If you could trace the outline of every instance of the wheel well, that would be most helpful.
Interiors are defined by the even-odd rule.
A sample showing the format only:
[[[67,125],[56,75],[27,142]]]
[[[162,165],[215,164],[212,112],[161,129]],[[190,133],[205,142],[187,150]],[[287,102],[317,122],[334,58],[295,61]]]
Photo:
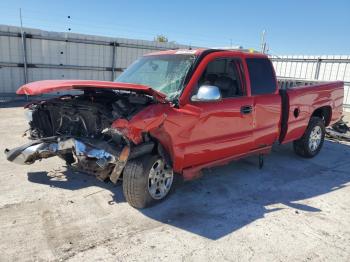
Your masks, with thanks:
[[[330,106],[325,106],[317,109],[313,112],[312,117],[319,117],[324,120],[325,124],[325,126],[328,126],[330,124],[331,118],[332,110]]]
[[[158,142],[157,144],[156,151],[165,161],[167,165],[172,166],[173,166],[173,163],[170,155],[164,147],[159,141],[157,141]]]

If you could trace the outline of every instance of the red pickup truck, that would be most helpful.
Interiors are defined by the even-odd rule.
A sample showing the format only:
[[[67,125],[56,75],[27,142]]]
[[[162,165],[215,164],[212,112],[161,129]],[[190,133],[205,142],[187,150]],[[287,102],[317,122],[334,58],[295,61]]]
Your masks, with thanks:
[[[253,154],[261,156],[268,153],[275,142],[283,143],[293,142],[295,152],[302,157],[310,158],[318,154],[324,141],[325,127],[337,121],[342,115],[343,82],[330,82],[309,86],[280,88],[271,62],[266,55],[242,51],[207,49],[194,50],[173,50],[147,54],[135,62],[113,82],[100,81],[58,80],[33,82],[20,87],[16,94],[34,95],[71,90],[80,90],[79,94],[68,94],[58,97],[30,103],[26,107],[29,124],[29,144],[5,151],[8,160],[22,164],[31,164],[40,159],[56,156],[64,159],[70,167],[94,175],[101,180],[122,181],[124,195],[129,204],[137,208],[143,208],[158,202],[167,196],[172,187],[176,174],[188,180],[198,176],[201,169],[218,165]]]

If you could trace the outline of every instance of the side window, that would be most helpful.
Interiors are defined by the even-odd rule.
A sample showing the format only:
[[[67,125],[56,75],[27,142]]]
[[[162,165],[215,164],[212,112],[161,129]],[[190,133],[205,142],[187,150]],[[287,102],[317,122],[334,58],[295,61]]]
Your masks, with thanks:
[[[222,98],[227,98],[241,96],[243,95],[242,76],[240,73],[241,71],[241,63],[239,60],[230,58],[218,58],[210,62],[209,62],[198,83],[198,87],[205,85],[213,85],[218,87],[221,93]]]
[[[276,83],[271,62],[265,58],[247,58],[246,60],[248,68],[251,86],[251,91],[252,95],[267,94],[273,94],[276,90]]]

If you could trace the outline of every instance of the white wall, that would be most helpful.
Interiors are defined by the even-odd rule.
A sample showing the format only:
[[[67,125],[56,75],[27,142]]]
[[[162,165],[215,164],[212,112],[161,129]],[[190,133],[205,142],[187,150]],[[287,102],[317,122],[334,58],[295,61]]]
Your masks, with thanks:
[[[118,38],[67,33],[50,32],[28,28],[23,29],[29,38],[26,39],[27,63],[40,66],[40,68],[28,67],[28,82],[49,79],[79,79],[112,80],[112,74],[111,70],[113,58],[113,47],[108,43],[115,42],[121,45],[115,48],[114,64],[115,68],[125,68],[136,59],[146,53],[167,49],[187,48],[187,46],[171,43],[160,43],[152,41]],[[14,94],[18,87],[24,84],[24,68],[16,64],[23,64],[23,48],[21,38],[19,37],[20,29],[19,27],[0,25],[0,93],[10,93]],[[67,42],[63,39],[71,39],[88,41],[92,42],[91,44],[83,43]],[[30,34],[44,38],[51,38],[51,40],[39,39],[30,38]],[[79,69],[63,69],[68,66],[82,67]],[[90,70],[86,70],[86,67],[100,67]],[[55,68],[45,68],[53,65]],[[115,72],[116,77],[121,72]],[[10,34],[11,36],[4,36],[4,34]],[[64,41],[52,40],[54,39],[60,39]],[[103,70],[108,67],[110,70]]]

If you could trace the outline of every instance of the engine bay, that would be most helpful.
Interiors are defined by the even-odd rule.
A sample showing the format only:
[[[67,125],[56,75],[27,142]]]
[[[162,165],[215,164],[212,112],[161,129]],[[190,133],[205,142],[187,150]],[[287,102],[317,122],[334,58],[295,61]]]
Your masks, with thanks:
[[[113,184],[117,182],[128,159],[153,150],[154,144],[150,141],[138,146],[132,145],[128,139],[111,127],[112,122],[121,118],[129,120],[142,109],[155,102],[151,96],[127,91],[85,91],[80,95],[66,95],[56,98],[31,103],[26,106],[29,123],[28,136],[32,141],[25,145],[9,150],[5,150],[8,160],[20,164],[31,164],[38,160],[57,156],[65,160],[69,167],[95,176],[101,180],[109,179]]]
[[[32,103],[27,106],[30,129],[29,130],[29,139],[39,139],[45,137],[59,136],[91,138],[98,139],[103,136],[102,130],[110,127],[113,121],[120,118],[124,118],[128,120],[145,107],[153,102],[152,97],[145,95],[136,94],[128,92],[113,92],[109,91],[89,92],[84,91],[84,94],[75,96],[67,95],[43,101]]]

